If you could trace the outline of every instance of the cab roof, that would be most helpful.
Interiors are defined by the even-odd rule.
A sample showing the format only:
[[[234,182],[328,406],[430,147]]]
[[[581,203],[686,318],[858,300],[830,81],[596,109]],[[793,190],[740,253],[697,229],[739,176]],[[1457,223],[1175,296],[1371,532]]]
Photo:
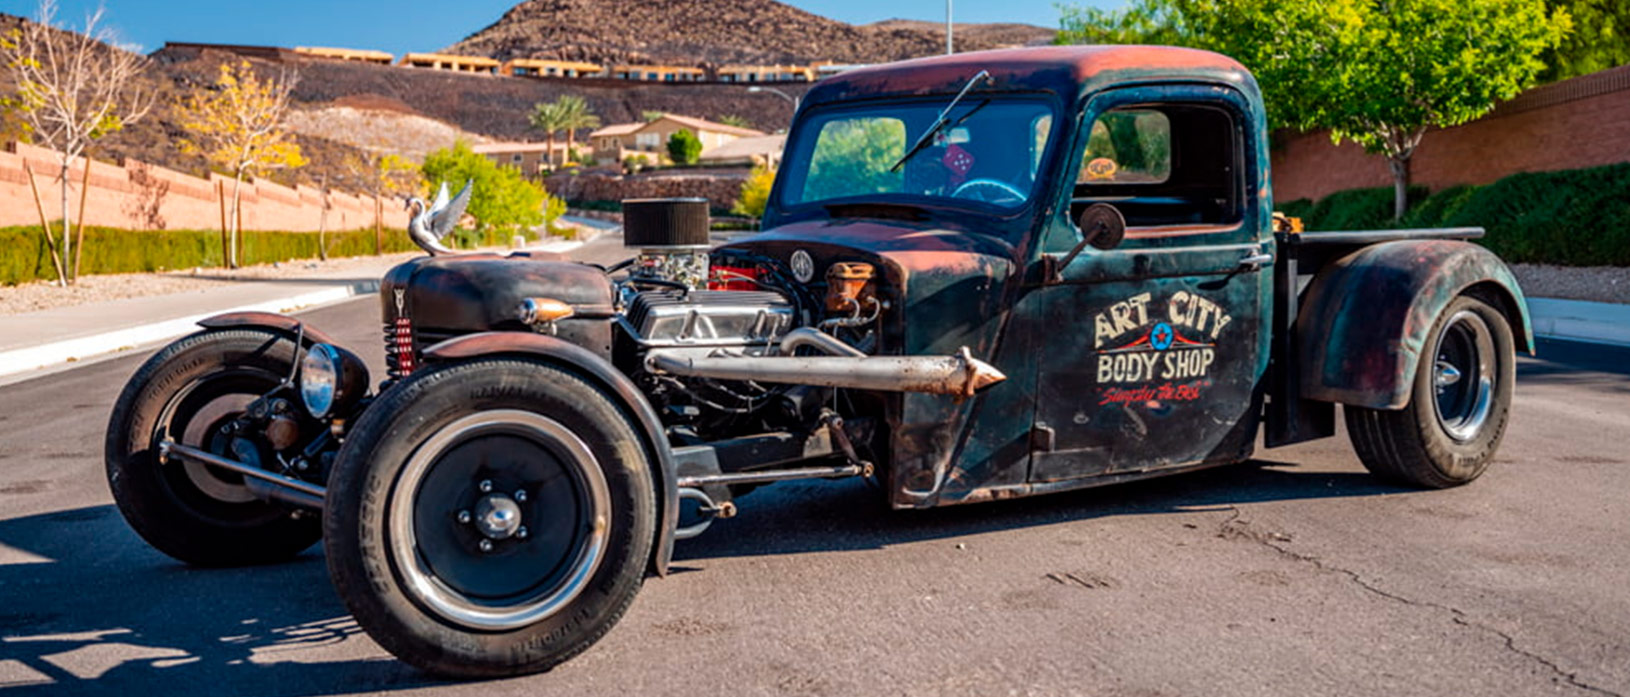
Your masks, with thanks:
[[[1233,58],[1207,51],[1166,46],[1106,45],[1102,46],[1049,46],[972,52],[908,60],[854,69],[822,80],[813,87],[804,100],[813,104],[864,98],[955,93],[979,70],[989,70],[998,91],[1052,91],[1071,101],[1088,92],[1114,84],[1179,79],[1217,82],[1234,85],[1254,95],[1257,91],[1249,72]]]

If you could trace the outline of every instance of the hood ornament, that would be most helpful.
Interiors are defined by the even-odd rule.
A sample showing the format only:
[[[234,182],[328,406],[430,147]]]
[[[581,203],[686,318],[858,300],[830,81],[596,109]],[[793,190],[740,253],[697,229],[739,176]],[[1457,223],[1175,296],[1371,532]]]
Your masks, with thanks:
[[[450,233],[464,213],[469,201],[474,181],[470,179],[455,197],[449,198],[449,190],[446,182],[442,182],[438,194],[433,202],[427,205],[423,199],[416,197],[409,198],[407,209],[414,212],[408,227],[410,236],[417,245],[433,256],[453,254],[454,250],[443,245],[442,240]]]

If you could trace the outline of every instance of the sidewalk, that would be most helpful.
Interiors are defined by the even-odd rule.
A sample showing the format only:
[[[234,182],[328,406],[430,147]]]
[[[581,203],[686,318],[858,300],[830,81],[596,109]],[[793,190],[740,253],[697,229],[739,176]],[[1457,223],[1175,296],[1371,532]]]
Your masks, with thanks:
[[[205,290],[94,303],[0,317],[0,385],[34,377],[37,371],[110,355],[182,336],[197,330],[198,320],[229,312],[258,311],[284,313],[378,292],[380,277],[401,259],[385,258],[340,272],[316,273],[296,277],[260,280],[222,280],[218,287]],[[529,249],[565,253],[582,246],[586,240],[547,243]],[[594,229],[605,232],[597,220]]]

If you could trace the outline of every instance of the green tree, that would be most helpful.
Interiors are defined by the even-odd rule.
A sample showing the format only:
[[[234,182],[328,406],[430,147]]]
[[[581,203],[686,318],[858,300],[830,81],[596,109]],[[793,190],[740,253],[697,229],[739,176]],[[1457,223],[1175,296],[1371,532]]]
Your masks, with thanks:
[[[745,117],[739,115],[731,114],[719,117],[719,123],[740,128],[745,128],[749,129],[753,128],[752,123]]]
[[[568,116],[556,101],[555,103],[535,103],[528,117],[528,122],[531,128],[544,132],[546,145],[545,162],[552,167],[554,163],[554,156],[556,133],[566,128]]]
[[[647,123],[655,121],[665,116],[665,112],[652,110],[646,110],[641,112],[641,119]]]
[[[731,209],[734,213],[754,218],[762,218],[777,171],[766,166],[756,166],[743,183],[737,200]]]
[[[473,189],[467,212],[476,219],[479,231],[530,229],[545,222],[544,207],[547,195],[543,187],[528,180],[515,168],[499,166],[483,155],[473,152],[468,142],[459,139],[452,147],[434,151],[427,156],[421,168],[426,181],[434,188],[444,181],[455,189],[467,181],[473,182]]]
[[[1544,67],[1540,56],[1557,46],[1572,24],[1565,10],[1547,8],[1543,0],[1327,0],[1313,4],[1296,0],[1137,0],[1120,12],[1076,7],[1063,8],[1060,43],[1160,43],[1208,49],[1232,56],[1250,68],[1263,87],[1271,125],[1306,130],[1329,129],[1333,141],[1353,140],[1371,153],[1385,156],[1394,179],[1395,217],[1401,218],[1407,204],[1410,160],[1427,128],[1460,125],[1486,114],[1498,100],[1509,99],[1534,81]]]
[[[667,149],[671,160],[677,164],[694,164],[698,161],[704,146],[700,139],[688,129],[680,129],[672,134],[667,143]]]
[[[1630,4],[1620,0],[1550,0],[1551,7],[1564,9],[1572,19],[1573,29],[1556,48],[1545,56],[1547,68],[1541,80],[1549,81],[1565,79],[1630,63]]]

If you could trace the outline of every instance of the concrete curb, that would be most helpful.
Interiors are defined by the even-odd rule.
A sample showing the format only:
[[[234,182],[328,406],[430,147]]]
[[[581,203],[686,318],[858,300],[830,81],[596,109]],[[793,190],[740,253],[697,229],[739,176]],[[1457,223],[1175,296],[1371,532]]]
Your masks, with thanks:
[[[298,294],[293,296],[185,316],[88,336],[78,337],[0,352],[0,377],[31,371],[175,338],[198,330],[197,322],[211,316],[232,312],[260,311],[265,312],[287,312],[379,292],[379,282],[375,280]]]
[[[1529,298],[1528,303],[1535,335],[1547,338],[1622,346],[1630,346],[1630,305],[1546,298]]]

